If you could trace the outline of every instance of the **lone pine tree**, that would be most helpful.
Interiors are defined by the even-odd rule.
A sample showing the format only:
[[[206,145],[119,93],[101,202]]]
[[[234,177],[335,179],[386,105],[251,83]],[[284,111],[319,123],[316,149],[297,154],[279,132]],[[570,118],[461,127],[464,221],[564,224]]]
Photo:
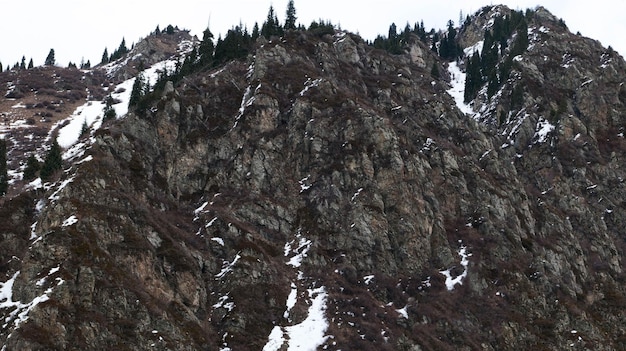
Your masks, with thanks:
[[[40,171],[40,175],[41,179],[45,181],[50,179],[54,173],[58,170],[62,168],[62,158],[61,149],[56,139],[55,139],[50,149],[47,154],[42,167]]]
[[[284,29],[288,30],[290,29],[295,30],[296,28],[296,12],[293,0],[289,0],[286,13],[286,19],[284,27]]]
[[[51,66],[55,65],[56,61],[55,60],[55,53],[54,49],[50,49],[48,56],[46,57],[45,64],[47,66]]]
[[[34,154],[31,154],[28,158],[26,164],[23,175],[24,180],[29,181],[31,181],[36,178],[36,173],[40,170],[41,166]]]

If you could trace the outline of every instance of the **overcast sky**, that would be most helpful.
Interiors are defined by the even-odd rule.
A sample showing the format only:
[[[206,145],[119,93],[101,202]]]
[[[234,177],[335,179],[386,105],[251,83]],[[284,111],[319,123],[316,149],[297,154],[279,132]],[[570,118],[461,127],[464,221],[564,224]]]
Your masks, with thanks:
[[[71,61],[79,65],[82,59],[93,64],[99,63],[105,46],[111,54],[125,37],[128,47],[155,29],[158,24],[162,29],[171,24],[187,29],[201,38],[202,31],[210,24],[210,28],[215,35],[222,34],[234,25],[241,23],[251,28],[255,22],[262,24],[266,17],[270,5],[274,6],[280,21],[284,22],[287,0],[179,0],[157,1],[113,0],[96,1],[72,0],[26,0],[4,2],[1,7],[0,30],[0,61],[4,67],[13,65],[25,55],[27,63],[32,58],[35,65],[41,65],[52,47],[55,51],[57,64],[65,66]],[[390,0],[382,1],[362,0],[358,1],[334,0],[295,0],[298,22],[308,26],[312,20],[327,19],[347,30],[360,33],[365,39],[373,39],[378,33],[386,34],[390,24],[395,22],[400,29],[408,22],[412,24],[423,20],[426,28],[444,29],[449,18],[458,23],[460,14],[471,14],[486,5],[503,3],[514,9],[534,8],[541,4],[558,17],[564,19],[570,30],[601,41],[604,46],[611,46],[623,55],[626,51],[626,22],[623,18],[626,11],[626,1],[597,0],[592,2],[577,0],[528,0],[507,1],[447,0]]]

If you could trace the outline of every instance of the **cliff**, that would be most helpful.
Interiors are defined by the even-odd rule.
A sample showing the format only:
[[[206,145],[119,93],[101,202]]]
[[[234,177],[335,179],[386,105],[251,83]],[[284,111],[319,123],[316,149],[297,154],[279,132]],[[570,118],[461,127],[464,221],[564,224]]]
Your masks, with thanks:
[[[625,239],[624,87],[626,64],[621,56],[593,40],[573,34],[542,7],[524,14],[530,43],[524,53],[510,57],[511,67],[500,76],[496,91],[488,94],[487,83],[466,106],[449,93],[468,61],[445,62],[415,37],[398,56],[373,48],[355,34],[340,32],[322,37],[306,31],[289,31],[282,38],[259,39],[248,58],[191,74],[175,84],[168,83],[150,109],[102,124],[79,154],[68,158],[58,181],[18,194],[2,204],[0,304],[3,320],[0,336],[4,350],[283,350],[287,349],[366,350],[618,350],[626,347]],[[459,42],[472,51],[497,17],[510,16],[511,10],[500,6],[483,8],[459,29]],[[514,88],[523,87],[521,103],[511,103]],[[503,65],[513,45],[501,50],[499,65]],[[433,65],[439,68],[442,77],[433,76]]]

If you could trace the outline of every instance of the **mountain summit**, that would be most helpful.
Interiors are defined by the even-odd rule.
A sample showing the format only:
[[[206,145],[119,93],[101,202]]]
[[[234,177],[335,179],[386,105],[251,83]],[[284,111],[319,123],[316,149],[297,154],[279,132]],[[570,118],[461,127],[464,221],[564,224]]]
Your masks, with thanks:
[[[307,28],[285,29],[272,21],[253,37],[237,26],[215,45],[208,29],[202,41],[181,34],[171,47],[153,37],[119,60],[82,73],[101,96],[77,107],[71,117],[20,128],[17,116],[2,131],[9,148],[9,191],[0,204],[0,341],[3,350],[449,350],[621,350],[626,348],[626,274],[624,125],[626,113],[626,63],[618,53],[596,41],[570,32],[565,24],[542,7],[521,12],[502,6],[487,6],[447,31],[428,33],[418,26],[371,42],[321,22]],[[46,179],[25,180],[29,152],[44,162],[56,147],[61,147],[62,165]],[[23,142],[37,129],[40,142],[21,150]],[[14,99],[5,119],[21,106]]]

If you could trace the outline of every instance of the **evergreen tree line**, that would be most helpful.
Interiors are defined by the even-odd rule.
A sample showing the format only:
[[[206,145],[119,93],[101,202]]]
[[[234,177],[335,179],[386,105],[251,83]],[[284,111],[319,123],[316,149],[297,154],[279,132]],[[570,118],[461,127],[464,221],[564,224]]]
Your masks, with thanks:
[[[118,48],[110,55],[109,56],[108,49],[106,48],[105,47],[102,57],[100,64],[105,64],[118,60],[130,51],[126,45],[125,38],[123,38]]]
[[[510,16],[496,17],[491,30],[485,32],[483,48],[480,53],[476,52],[466,59],[466,71],[465,94],[464,99],[466,103],[474,99],[483,85],[487,83],[487,94],[490,99],[507,80],[512,69],[514,57],[524,53],[527,49],[529,44],[527,17],[532,16],[532,11],[528,10],[525,15],[522,11],[512,11]],[[512,43],[507,54],[510,39],[514,37]],[[518,100],[512,99],[513,104]],[[521,93],[516,91],[517,96]]]
[[[23,179],[26,181],[33,181],[38,175],[43,181],[47,181],[51,179],[55,172],[62,168],[62,152],[59,145],[55,139],[50,149],[47,153],[44,162],[40,163],[33,153],[27,159],[23,174]],[[0,139],[0,197],[6,194],[8,190],[9,180],[8,176],[7,147],[7,143],[5,139]]]
[[[13,70],[23,70],[30,69],[34,68],[34,63],[32,57],[26,65],[26,58],[27,57],[23,56],[20,62],[15,63],[12,68],[8,66],[6,67],[6,71]],[[56,63],[55,56],[55,52],[52,48],[49,53],[44,62],[44,65],[49,66],[54,66]],[[91,64],[89,60],[86,62],[82,61],[80,65],[80,69],[91,69]],[[67,67],[70,68],[79,68],[76,64],[70,61]],[[4,72],[2,63],[0,61],[0,72]]]
[[[53,177],[54,173],[62,168],[62,151],[58,143],[56,138],[48,151],[42,164],[32,153],[27,160],[23,175],[23,179],[26,181],[31,181],[35,179],[38,173],[42,181],[48,181]]]
[[[191,52],[178,62],[173,72],[161,71],[154,86],[150,87],[142,73],[138,75],[133,86],[129,103],[138,113],[145,114],[147,108],[158,98],[167,81],[171,81],[175,84],[184,77],[192,73],[204,70],[208,70],[233,60],[245,58],[252,52],[254,43],[261,36],[269,40],[273,37],[284,35],[285,31],[294,30],[308,30],[303,26],[297,23],[296,11],[293,0],[289,0],[287,7],[285,23],[281,24],[277,17],[274,8],[270,6],[266,20],[260,27],[256,22],[251,32],[244,26],[240,24],[231,28],[224,37],[220,35],[214,43],[214,36],[208,27],[203,33],[203,37],[199,45],[193,48]],[[316,35],[334,34],[334,27],[331,22],[313,21],[307,29]]]
[[[179,31],[178,27],[175,27],[170,24],[165,28],[167,29],[161,30],[158,24],[155,30],[152,34],[155,35],[167,34],[170,35],[174,34],[178,29]]]
[[[436,53],[438,53],[441,58],[446,60],[450,62],[455,60],[463,56],[463,50],[459,44],[456,37],[457,33],[452,20],[448,20],[448,26],[447,31],[441,38],[438,44],[434,40],[433,43],[432,50]]]
[[[369,43],[372,46],[376,48],[385,50],[392,54],[401,54],[403,50],[410,42],[411,36],[416,35],[422,42],[427,43],[429,36],[434,35],[434,29],[431,29],[430,34],[425,31],[423,20],[419,23],[415,23],[412,27],[407,23],[404,29],[399,34],[396,24],[392,23],[389,28],[387,36],[379,35],[375,38],[373,42]]]

